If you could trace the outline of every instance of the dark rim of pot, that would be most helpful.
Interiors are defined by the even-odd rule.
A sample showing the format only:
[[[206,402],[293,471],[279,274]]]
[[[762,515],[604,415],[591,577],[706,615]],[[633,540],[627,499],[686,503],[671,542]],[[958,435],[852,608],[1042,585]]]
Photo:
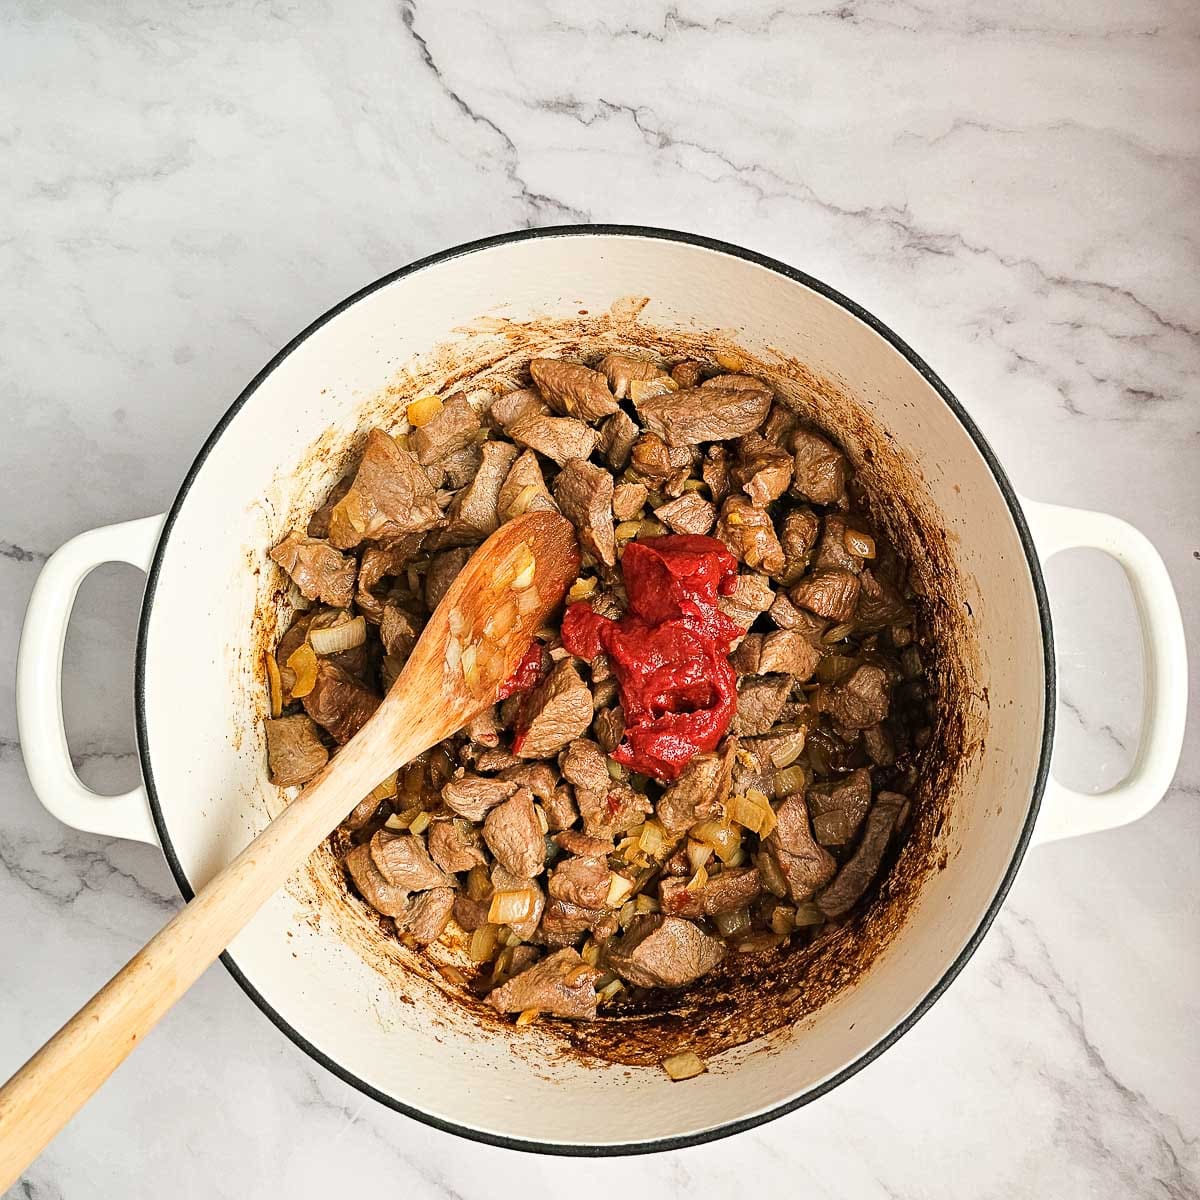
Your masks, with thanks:
[[[221,418],[193,462],[168,513],[148,575],[138,629],[135,684],[135,712],[140,762],[154,823],[173,876],[186,901],[195,895],[175,850],[158,797],[148,746],[145,697],[145,661],[149,620],[162,563],[173,525],[203,464],[228,425],[266,379],[301,344],[351,305],[392,282],[465,255],[502,245],[548,238],[611,236],[668,241],[703,248],[752,263],[805,286],[840,306],[885,339],[934,389],[957,418],[987,464],[1003,496],[1023,547],[1037,603],[1043,645],[1045,680],[1044,724],[1037,774],[1029,808],[1012,860],[973,935],[922,1001],[882,1039],[833,1076],[769,1110],[693,1133],[650,1141],[607,1144],[571,1144],[519,1139],[473,1128],[426,1113],[383,1092],[343,1067],[289,1024],[247,978],[228,951],[220,959],[253,1002],[296,1045],[333,1074],[380,1103],[428,1125],[479,1142],[511,1149],[565,1156],[620,1156],[665,1151],[702,1144],[759,1126],[810,1103],[860,1071],[892,1045],[932,1007],[974,953],[995,918],[1013,882],[1030,840],[1048,775],[1055,720],[1055,668],[1051,619],[1040,563],[1020,503],[1000,462],[963,406],[920,356],[884,323],[850,299],[810,275],[763,254],[701,235],[652,227],[598,224],[521,230],[464,243],[413,262],[374,281],[330,309],[280,350],[247,386]]]

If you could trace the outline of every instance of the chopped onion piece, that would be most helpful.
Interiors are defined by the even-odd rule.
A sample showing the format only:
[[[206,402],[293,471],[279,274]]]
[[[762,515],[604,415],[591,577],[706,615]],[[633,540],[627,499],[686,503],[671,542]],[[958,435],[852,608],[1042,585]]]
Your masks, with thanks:
[[[779,905],[775,907],[771,915],[770,924],[773,932],[781,936],[788,936],[793,930],[795,926],[795,909],[788,906]]]
[[[705,866],[701,865],[697,869],[695,873],[686,886],[686,890],[690,892],[702,890],[706,885],[709,879],[709,875]]]
[[[680,1081],[697,1076],[707,1070],[706,1064],[692,1051],[685,1051],[663,1060],[662,1065],[669,1077],[674,1081]]]
[[[415,814],[411,812],[395,813],[391,815],[386,819],[384,827],[390,831],[397,832],[402,832],[408,829],[411,821]]]
[[[623,875],[614,872],[611,877],[605,904],[610,908],[620,908],[633,891],[634,883]]]
[[[666,526],[656,520],[649,518],[645,518],[639,522],[639,536],[645,538],[650,538],[662,536],[666,534],[667,530]]]
[[[544,488],[540,488],[534,484],[529,484],[522,487],[514,498],[507,511],[510,516],[522,515],[529,510],[535,500],[544,493]]]
[[[383,780],[368,794],[368,798],[372,798],[381,801],[394,797],[397,793],[398,771],[390,774]]]
[[[716,363],[726,372],[731,373],[739,373],[743,371],[745,364],[743,359],[735,353],[729,352],[718,352],[715,356]]]
[[[794,913],[793,920],[794,925],[798,927],[817,925],[825,922],[825,916],[816,904],[807,901],[797,905]]]
[[[690,867],[694,872],[699,870],[708,860],[712,854],[712,846],[689,839],[686,852]]]
[[[466,890],[468,897],[475,901],[481,901],[491,895],[492,887],[487,868],[481,864],[477,864],[468,871]]]
[[[437,395],[420,397],[408,404],[406,411],[407,418],[414,427],[420,427],[426,424],[442,410],[443,402]]]
[[[448,619],[448,626],[452,634],[459,635],[465,630],[465,619],[462,612],[458,607],[454,607],[449,614]]]
[[[742,908],[730,913],[719,913],[713,919],[718,930],[723,937],[733,936],[749,928],[751,924],[751,916],[748,908]]]
[[[420,811],[412,820],[409,827],[411,833],[416,834],[423,833],[428,827],[430,823],[430,817],[428,811]]]
[[[664,841],[664,829],[656,820],[650,819],[645,822],[639,839],[639,843],[641,851],[653,857],[662,848]]]
[[[635,520],[621,522],[615,527],[614,534],[616,542],[626,542],[636,537],[640,530],[642,522]]]
[[[281,716],[282,709],[282,687],[278,665],[274,654],[268,652],[265,657],[268,686],[270,716],[273,720]]]
[[[708,820],[695,825],[689,832],[689,836],[696,841],[712,847],[722,862],[726,862],[736,852],[741,840],[740,830],[724,821]]]
[[[778,797],[785,798],[796,793],[805,791],[811,779],[811,772],[809,768],[803,765],[791,765],[780,771],[774,777],[775,792]]]
[[[572,585],[567,594],[567,603],[573,603],[584,599],[595,591],[598,581],[595,576],[585,576],[577,579]]]
[[[445,662],[447,670],[452,673],[459,667],[462,655],[462,648],[461,644],[456,637],[452,636],[446,641]]]
[[[479,671],[477,663],[478,652],[476,645],[470,645],[463,649],[461,659],[461,665],[464,681],[473,692],[477,690],[479,683]]]
[[[536,815],[543,835],[549,833],[549,828],[548,817],[543,808],[540,804],[534,804],[534,810]]]
[[[769,804],[764,801],[760,804],[757,798],[763,795],[759,792],[749,792],[744,795],[734,795],[725,803],[729,820],[747,829],[756,834],[760,834],[767,819],[767,814],[771,812]]]
[[[469,947],[469,955],[473,961],[482,963],[491,960],[495,953],[498,943],[498,929],[496,925],[488,923],[479,927],[472,935]]]
[[[535,895],[532,889],[524,888],[516,890],[497,891],[493,894],[488,915],[488,921],[497,924],[514,924],[523,922],[532,914],[535,904]]]
[[[355,648],[366,642],[366,622],[364,616],[360,615],[353,619],[332,627],[310,630],[309,641],[316,654],[324,656]]]
[[[624,990],[624,983],[619,979],[614,979],[597,991],[597,997],[599,1002],[607,1002],[613,999],[620,991]]]
[[[497,639],[502,638],[511,630],[517,619],[517,606],[514,600],[509,598],[494,611],[485,624],[484,633],[489,637]]]
[[[526,1026],[536,1021],[541,1015],[539,1010],[535,1009],[525,1009],[517,1016],[515,1024],[518,1026]]]
[[[636,914],[636,905],[634,901],[630,900],[625,903],[621,908],[618,915],[618,923],[622,929],[627,928]]]
[[[580,954],[584,962],[594,967],[598,964],[601,949],[598,943],[589,938],[581,950]]]
[[[288,658],[287,665],[296,675],[291,691],[292,698],[298,699],[308,695],[315,685],[317,674],[317,657],[312,647],[305,641]]]
[[[657,900],[650,896],[645,894],[639,894],[635,899],[635,910],[638,915],[660,912],[660,906]]]

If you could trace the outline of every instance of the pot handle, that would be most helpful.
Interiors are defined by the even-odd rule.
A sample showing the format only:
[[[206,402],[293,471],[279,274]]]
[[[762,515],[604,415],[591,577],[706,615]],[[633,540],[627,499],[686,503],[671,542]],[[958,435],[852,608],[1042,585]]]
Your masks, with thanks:
[[[1183,743],[1188,695],[1186,649],[1182,617],[1167,568],[1154,546],[1140,531],[1119,518],[1107,514],[1022,499],[1022,503],[1042,564],[1058,553],[1073,548],[1099,549],[1117,561],[1125,572],[1134,597],[1142,638],[1145,679],[1142,729],[1135,759],[1126,779],[1104,792],[1093,794],[1077,792],[1049,777],[1034,835],[1035,844],[1116,827],[1145,816],[1165,795],[1176,769]]]
[[[25,615],[17,657],[16,706],[18,733],[27,772],[37,798],[57,819],[79,830],[159,845],[143,784],[122,795],[106,796],[95,793],[80,781],[71,762],[63,721],[61,669],[68,623],[79,587],[90,572],[105,562],[126,562],[148,572],[165,518],[159,515],[94,529],[72,538],[50,556],[37,578]]]

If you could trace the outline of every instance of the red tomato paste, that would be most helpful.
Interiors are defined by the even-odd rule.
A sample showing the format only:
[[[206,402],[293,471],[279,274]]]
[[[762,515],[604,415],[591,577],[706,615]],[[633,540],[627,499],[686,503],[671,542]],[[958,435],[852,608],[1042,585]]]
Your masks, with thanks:
[[[503,700],[517,693],[530,690],[540,683],[543,675],[542,653],[543,647],[539,641],[534,640],[515,668],[509,678],[500,685],[497,696],[498,700]]]
[[[625,721],[624,739],[611,756],[630,769],[665,781],[675,779],[696,754],[712,751],[727,730],[736,708],[736,677],[727,655],[743,630],[717,608],[718,595],[727,595],[736,587],[737,561],[721,543],[707,536],[673,535],[628,543],[621,561],[629,608],[617,622],[596,614],[585,601],[569,606],[562,623],[562,643],[572,653],[589,661],[602,652],[608,656],[618,685]]]

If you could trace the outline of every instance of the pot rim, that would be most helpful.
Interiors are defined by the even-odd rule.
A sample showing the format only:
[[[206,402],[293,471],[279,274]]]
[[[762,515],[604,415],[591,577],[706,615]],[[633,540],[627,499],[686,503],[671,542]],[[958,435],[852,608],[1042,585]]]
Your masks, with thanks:
[[[973,934],[930,991],[893,1029],[836,1074],[771,1109],[693,1133],[641,1142],[601,1143],[561,1143],[518,1138],[469,1127],[424,1111],[384,1093],[337,1062],[295,1029],[251,983],[227,950],[220,960],[252,1001],[285,1036],[320,1065],[373,1100],[429,1126],[478,1142],[507,1149],[569,1157],[612,1157],[669,1151],[703,1144],[763,1125],[816,1100],[870,1064],[917,1023],[949,987],[979,946],[1005,900],[1028,848],[1048,777],[1055,725],[1056,683],[1052,622],[1041,566],[1021,505],[1002,465],[965,408],[929,365],[883,321],[829,285],[772,257],[724,241],[677,230],[640,225],[596,224],[529,228],[465,242],[414,261],[373,281],[329,309],[290,341],[259,371],[219,420],[194,459],[167,514],[149,571],[138,623],[134,688],[135,716],[139,759],[154,824],[172,874],[185,902],[196,894],[176,853],[158,797],[148,747],[145,694],[145,673],[149,620],[165,550],[176,519],[203,464],[231,421],[269,375],[301,344],[353,304],[393,282],[457,258],[493,247],[545,238],[578,237],[626,237],[680,243],[741,259],[802,285],[840,306],[886,340],[936,391],[974,443],[998,485],[1018,533],[1033,586],[1043,644],[1045,691],[1042,744],[1029,807],[1011,862]]]

